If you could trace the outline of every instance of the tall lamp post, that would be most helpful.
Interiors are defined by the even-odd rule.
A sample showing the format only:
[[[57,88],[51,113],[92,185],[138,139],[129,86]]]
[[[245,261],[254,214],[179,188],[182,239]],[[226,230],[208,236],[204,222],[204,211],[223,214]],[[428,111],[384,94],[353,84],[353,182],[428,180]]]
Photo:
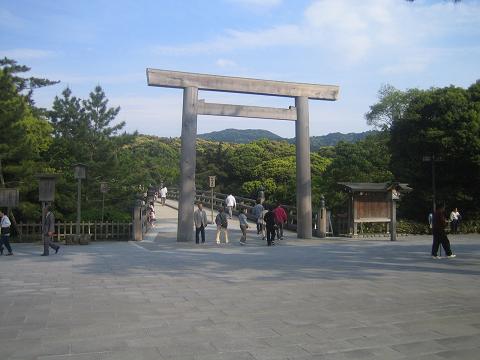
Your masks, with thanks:
[[[435,170],[435,163],[438,162],[443,161],[442,157],[437,156],[437,158],[433,152],[431,155],[429,155],[423,156],[422,161],[425,162],[431,162],[432,182],[432,206],[433,212],[431,213],[435,213],[436,209],[436,191]]]
[[[216,183],[215,185],[216,180],[216,176],[209,176],[209,186],[211,189],[211,223],[214,224],[214,190]]]
[[[105,193],[107,193],[109,189],[108,184],[107,182],[100,182],[100,190],[102,194],[102,212],[101,221],[103,225],[104,219],[104,205]]]
[[[77,214],[76,231],[76,235],[79,240],[80,237],[80,233],[81,211],[81,180],[86,178],[86,168],[87,168],[85,164],[78,163],[74,165],[74,178],[78,180],[77,187]]]
[[[435,153],[430,154],[432,155],[423,156],[422,161],[427,162],[431,162],[432,182],[432,215],[435,213],[436,209],[436,192],[435,171],[435,162],[439,162],[444,160],[442,158],[438,156],[436,158]],[[442,252],[441,247],[439,249],[439,255],[441,256]],[[432,225],[433,227],[433,222]]]

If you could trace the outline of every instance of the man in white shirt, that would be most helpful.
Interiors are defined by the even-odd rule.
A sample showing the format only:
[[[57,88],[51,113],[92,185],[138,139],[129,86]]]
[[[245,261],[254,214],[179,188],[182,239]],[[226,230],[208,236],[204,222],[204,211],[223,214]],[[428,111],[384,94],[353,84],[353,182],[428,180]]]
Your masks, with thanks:
[[[163,186],[160,190],[161,205],[164,206],[165,204],[167,192],[167,187],[165,186]]]
[[[0,220],[1,228],[0,249],[0,255],[3,255],[3,246],[4,244],[8,251],[7,257],[13,255],[12,248],[11,248],[9,240],[10,236],[10,229],[11,223],[8,217],[3,211],[4,210],[0,210]]]
[[[225,201],[228,211],[230,220],[231,218],[232,220],[232,211],[236,206],[236,201],[235,197],[231,194],[227,196]]]
[[[458,225],[461,218],[461,216],[457,208],[456,208],[451,212],[450,217],[451,234],[457,233],[458,229]]]

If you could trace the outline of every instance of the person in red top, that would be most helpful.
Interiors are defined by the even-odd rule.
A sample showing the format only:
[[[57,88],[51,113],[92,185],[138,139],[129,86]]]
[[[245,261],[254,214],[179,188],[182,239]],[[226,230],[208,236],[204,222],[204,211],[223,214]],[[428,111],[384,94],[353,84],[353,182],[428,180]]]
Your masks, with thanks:
[[[283,229],[284,225],[287,221],[287,215],[280,203],[277,203],[277,206],[273,211],[275,218],[275,222],[277,226],[277,239],[282,240],[283,240]]]

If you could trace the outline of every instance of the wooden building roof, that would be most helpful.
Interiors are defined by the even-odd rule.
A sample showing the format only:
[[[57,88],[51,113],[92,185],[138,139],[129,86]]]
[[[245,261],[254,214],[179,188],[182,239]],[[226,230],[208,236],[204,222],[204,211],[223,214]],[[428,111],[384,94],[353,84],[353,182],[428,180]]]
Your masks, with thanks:
[[[359,192],[386,192],[392,189],[392,188],[400,192],[409,192],[413,190],[413,189],[409,187],[407,183],[390,182],[378,183],[364,183],[342,182],[337,183],[341,185],[346,192],[354,193]]]

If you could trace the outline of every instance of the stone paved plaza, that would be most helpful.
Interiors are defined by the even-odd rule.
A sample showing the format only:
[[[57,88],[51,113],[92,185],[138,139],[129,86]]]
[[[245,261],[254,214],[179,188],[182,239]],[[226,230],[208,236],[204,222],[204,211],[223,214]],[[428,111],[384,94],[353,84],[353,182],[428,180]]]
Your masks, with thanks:
[[[277,246],[268,248],[258,239],[243,247],[238,245],[239,231],[232,232],[235,243],[218,246],[213,244],[213,228],[207,232],[208,245],[174,243],[175,211],[166,207],[159,210],[161,217],[155,231],[142,243],[122,242],[105,242],[82,246],[63,246],[58,255],[40,258],[41,247],[37,244],[14,244],[15,257],[0,257],[0,359],[76,360],[99,359],[422,359],[480,359],[480,236],[451,236],[456,259],[433,260],[429,256],[431,238],[427,237],[401,238],[399,242],[334,239],[326,240],[296,241],[291,235]]]

